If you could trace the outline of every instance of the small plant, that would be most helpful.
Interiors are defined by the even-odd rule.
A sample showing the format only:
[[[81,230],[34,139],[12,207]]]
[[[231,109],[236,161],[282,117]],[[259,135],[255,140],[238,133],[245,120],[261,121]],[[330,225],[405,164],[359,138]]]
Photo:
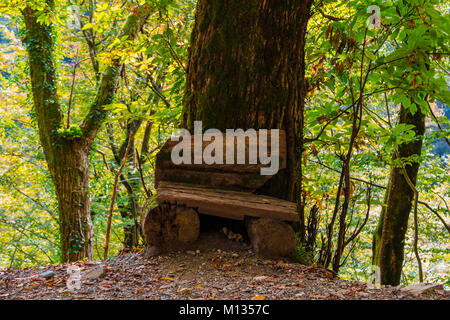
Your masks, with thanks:
[[[77,125],[72,125],[68,128],[62,128],[58,129],[58,135],[63,138],[66,139],[71,140],[76,138],[80,138],[82,136],[82,132],[81,128]]]
[[[298,244],[296,248],[294,250],[292,254],[292,258],[294,261],[304,265],[312,265],[314,261],[313,260],[313,252],[309,251],[306,251],[302,245]]]

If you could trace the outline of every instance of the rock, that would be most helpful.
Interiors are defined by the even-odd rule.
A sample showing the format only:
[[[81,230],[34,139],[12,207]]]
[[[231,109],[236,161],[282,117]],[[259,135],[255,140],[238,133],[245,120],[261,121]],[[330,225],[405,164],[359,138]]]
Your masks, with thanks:
[[[413,285],[399,289],[401,293],[408,294],[419,295],[436,291],[444,290],[444,289],[442,284],[434,284],[418,283]]]
[[[342,293],[338,292],[335,292],[331,294],[337,297],[337,298],[342,300],[346,300],[346,298]]]
[[[194,209],[170,204],[162,204],[152,208],[147,213],[143,225],[143,232],[146,240],[150,247],[158,248],[160,250],[152,249],[153,252],[146,252],[146,255],[151,253],[155,256],[155,252],[162,253],[166,251],[181,250],[179,249],[197,240],[200,230],[200,221],[197,213]]]
[[[221,290],[225,291],[229,291],[233,289],[234,287],[234,285],[232,284],[230,284],[226,286]]]
[[[266,280],[268,278],[265,276],[257,276],[253,278],[253,280],[258,282]]]
[[[100,266],[86,272],[82,275],[82,279],[87,280],[94,280],[99,279],[105,277],[106,273],[106,270],[104,266]]]
[[[144,251],[144,257],[147,258],[158,256],[161,254],[161,249],[155,246],[147,246]]]
[[[395,287],[394,291],[398,291],[403,288],[404,288],[404,285],[400,284],[399,285]]]
[[[369,294],[365,292],[357,292],[356,294],[359,296],[366,298],[370,295]]]
[[[45,278],[46,279],[50,279],[54,277],[55,273],[54,271],[50,270],[44,272],[40,274],[39,273],[39,277]]]
[[[273,258],[276,257],[287,256],[291,254],[296,246],[295,232],[290,225],[282,221],[266,218],[247,218],[246,222],[247,232],[256,253],[260,256]]]

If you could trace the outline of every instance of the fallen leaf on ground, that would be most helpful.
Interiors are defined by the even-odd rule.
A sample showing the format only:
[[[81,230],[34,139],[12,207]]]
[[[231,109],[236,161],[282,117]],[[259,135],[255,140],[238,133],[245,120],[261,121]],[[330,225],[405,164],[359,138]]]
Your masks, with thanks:
[[[174,279],[170,277],[161,277],[162,280],[173,281],[174,281]]]

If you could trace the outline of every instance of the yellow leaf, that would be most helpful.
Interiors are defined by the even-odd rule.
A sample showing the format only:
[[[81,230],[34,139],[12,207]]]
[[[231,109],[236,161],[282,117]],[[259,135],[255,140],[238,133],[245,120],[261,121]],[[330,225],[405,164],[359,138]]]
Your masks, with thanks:
[[[185,288],[179,291],[179,292],[184,295],[190,295],[192,291],[192,290],[189,289],[189,288]]]
[[[83,30],[89,29],[94,27],[96,25],[93,23],[88,23],[84,25],[82,29]]]
[[[174,279],[170,277],[163,277],[160,279],[170,281],[174,281]]]
[[[259,295],[255,296],[251,299],[254,300],[265,300],[266,298],[266,297],[262,295]]]

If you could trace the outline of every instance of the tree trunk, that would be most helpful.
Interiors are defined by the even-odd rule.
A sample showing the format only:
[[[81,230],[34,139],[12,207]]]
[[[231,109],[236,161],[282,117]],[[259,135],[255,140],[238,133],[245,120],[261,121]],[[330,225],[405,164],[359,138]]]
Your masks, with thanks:
[[[140,181],[138,172],[132,173],[128,172],[128,174],[122,173],[120,177],[121,183],[126,188],[126,194],[117,195],[118,199],[123,200],[117,202],[117,205],[122,218],[126,219],[133,220],[133,224],[127,225],[124,226],[124,238],[123,242],[124,248],[130,249],[138,246],[140,233],[139,208],[138,202],[136,196],[139,191],[139,187]],[[135,135],[142,123],[142,120],[133,120],[127,124],[127,128],[126,137],[118,149],[115,144],[113,134],[110,126],[107,129],[110,147],[117,165],[122,163],[128,144],[131,143],[127,157],[127,168],[132,168],[135,160]],[[130,135],[132,135],[131,141],[130,139]],[[122,204],[126,201],[126,205]]]
[[[304,70],[304,48],[307,23],[310,15],[311,1],[296,1],[292,0],[278,1],[271,0],[265,1],[251,0],[245,1],[199,0],[197,4],[195,23],[191,38],[182,124],[186,128],[192,131],[194,121],[201,120],[204,129],[215,128],[220,130],[241,128],[245,130],[249,128],[260,129],[284,129],[287,134],[287,168],[279,172],[260,192],[289,200],[299,199],[302,143],[303,111],[305,93]]]
[[[129,183],[125,182],[122,184],[126,186],[127,191],[126,195],[119,196],[125,201],[127,201],[127,205],[118,205],[119,210],[122,218],[133,221],[132,223],[125,225],[123,229],[124,234],[123,247],[129,249],[134,248],[139,245],[140,235],[141,234],[140,227],[139,206],[136,198],[136,194],[138,189],[137,183]],[[139,176],[133,175],[129,175],[128,178],[132,177],[136,179]]]
[[[90,213],[90,200],[88,195],[89,179],[89,148],[81,139],[65,140],[61,139],[61,143],[54,151],[55,162],[49,166],[55,186],[59,209],[61,246],[61,251],[62,261],[77,261],[85,258],[92,259],[93,251],[91,239],[93,235]]]
[[[380,218],[378,226],[375,232],[373,243],[373,263],[380,267],[381,277],[381,283],[388,285],[397,285],[400,283],[402,267],[404,258],[405,235],[407,230],[409,216],[413,203],[414,193],[404,176],[402,168],[395,166],[391,170],[389,183],[385,198],[386,207],[383,208]],[[415,139],[414,141],[400,145],[398,149],[398,155],[393,155],[393,161],[399,158],[420,157],[421,153],[423,138],[425,131],[425,115],[418,109],[414,115],[401,106],[399,123],[414,125]],[[406,173],[415,187],[420,163],[418,159],[413,159],[412,165],[405,165]]]
[[[26,27],[26,31],[23,42],[27,48],[35,114],[37,120],[40,140],[45,156],[48,167],[54,183],[58,201],[60,226],[60,241],[62,262],[71,262],[86,258],[92,259],[92,226],[90,216],[90,200],[88,196],[89,164],[88,158],[90,147],[108,112],[103,106],[112,103],[114,98],[121,60],[116,57],[103,73],[96,97],[86,117],[79,127],[79,132],[72,136],[72,131],[67,132],[69,137],[58,133],[59,129],[63,129],[63,116],[58,97],[55,64],[53,59],[54,39],[54,32],[52,24],[47,25],[38,21],[41,14],[47,14],[34,9],[30,6],[26,6],[22,11]],[[119,37],[127,36],[129,40],[133,40],[145,22],[150,13],[148,7],[142,7],[129,16]],[[54,10],[54,0],[45,0],[47,7]]]

